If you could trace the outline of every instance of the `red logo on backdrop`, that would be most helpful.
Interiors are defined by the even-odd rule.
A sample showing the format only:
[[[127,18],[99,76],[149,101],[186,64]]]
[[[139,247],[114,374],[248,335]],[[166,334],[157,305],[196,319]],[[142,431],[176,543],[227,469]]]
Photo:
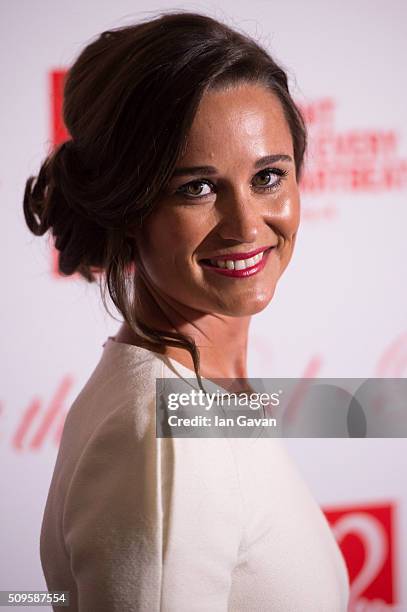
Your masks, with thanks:
[[[350,612],[359,612],[382,611],[393,609],[392,604],[395,604],[395,587],[394,583],[395,567],[395,541],[394,524],[395,506],[391,502],[386,504],[360,505],[345,508],[323,509],[342,552],[347,566],[350,582]]]
[[[353,129],[341,132],[335,128],[335,101],[331,98],[326,98],[307,105],[299,105],[305,118],[309,133],[309,144],[304,175],[301,185],[302,192],[316,194],[340,191],[375,193],[392,190],[401,190],[407,187],[407,160],[399,156],[399,135],[394,129]]]
[[[52,146],[54,147],[70,138],[70,136],[64,124],[62,111],[63,103],[63,94],[64,80],[67,72],[64,68],[59,70],[54,70],[49,73],[49,87],[51,118],[51,138]],[[72,278],[79,275],[74,275],[66,277],[58,272],[58,252],[51,243],[51,256],[52,260],[51,267],[51,274],[58,279],[63,279]]]
[[[403,333],[392,341],[385,350],[378,363],[375,376],[379,378],[404,378],[407,371],[407,333]]]
[[[14,449],[19,452],[27,450],[32,450],[37,451],[42,448],[46,440],[52,437],[55,445],[59,446],[63,428],[67,414],[66,407],[66,401],[73,384],[74,380],[72,376],[66,374],[62,379],[49,402],[45,402],[38,396],[34,397],[22,413],[11,440],[11,443]]]
[[[53,146],[55,146],[70,138],[63,121],[62,110],[64,81],[66,73],[66,70],[55,70],[50,72],[50,79],[49,77],[50,87],[51,115],[51,139]]]
[[[338,211],[334,203],[318,202],[317,196],[322,196],[350,192],[354,194],[378,194],[391,191],[400,191],[407,187],[407,159],[400,156],[399,149],[400,135],[392,128],[351,129],[346,131],[339,131],[335,126],[336,102],[331,98],[324,98],[307,104],[299,104],[307,124],[309,136],[309,143],[301,186],[303,210],[302,217],[306,220],[333,220]]]

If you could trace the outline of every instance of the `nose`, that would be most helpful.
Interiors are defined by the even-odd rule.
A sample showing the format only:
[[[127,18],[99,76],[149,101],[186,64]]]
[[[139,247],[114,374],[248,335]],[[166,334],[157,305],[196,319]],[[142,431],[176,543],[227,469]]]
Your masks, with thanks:
[[[234,191],[231,193],[223,196],[222,201],[218,203],[218,208],[219,220],[217,230],[218,235],[224,240],[233,240],[240,243],[255,243],[258,237],[262,219],[261,211],[259,206],[256,207],[255,203],[248,193]]]

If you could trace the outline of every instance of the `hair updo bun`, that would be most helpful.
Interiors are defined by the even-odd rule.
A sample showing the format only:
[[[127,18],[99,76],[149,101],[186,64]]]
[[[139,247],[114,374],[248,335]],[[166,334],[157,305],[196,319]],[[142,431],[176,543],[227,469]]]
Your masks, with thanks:
[[[129,326],[137,332],[141,329],[153,342],[184,347],[191,352],[197,370],[200,357],[194,342],[182,335],[147,328],[133,313],[136,300],[133,267],[137,250],[131,232],[151,212],[171,177],[178,159],[185,149],[188,134],[202,96],[207,91],[245,82],[263,85],[279,99],[292,136],[296,174],[300,179],[306,147],[306,128],[301,114],[290,94],[286,74],[265,49],[249,37],[208,16],[184,11],[162,13],[150,20],[104,32],[84,48],[68,72],[63,91],[63,118],[72,140],[65,143],[48,156],[41,166],[38,176],[27,179],[24,196],[24,214],[29,229],[37,236],[51,230],[59,256],[59,270],[66,275],[78,272],[90,282],[94,281],[93,266],[99,269],[111,298]]]
[[[68,275],[78,272],[90,282],[94,280],[92,269],[103,269],[105,263],[107,234],[96,213],[86,206],[86,179],[78,158],[73,141],[69,140],[58,147],[44,162],[37,177],[30,177],[26,184],[23,203],[24,214],[28,226],[35,235],[43,235],[46,231],[51,230],[55,247],[59,251],[58,266],[60,273]]]

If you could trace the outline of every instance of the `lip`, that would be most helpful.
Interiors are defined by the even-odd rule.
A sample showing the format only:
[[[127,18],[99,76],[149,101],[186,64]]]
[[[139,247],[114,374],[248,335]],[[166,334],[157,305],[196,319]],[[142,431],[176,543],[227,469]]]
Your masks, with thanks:
[[[222,255],[213,256],[205,258],[206,259],[218,261],[221,260],[230,260],[234,261],[237,260],[248,259],[256,255],[261,252],[265,251],[277,245],[266,245],[249,252],[228,253],[220,254]],[[203,262],[202,258],[200,261]]]
[[[230,270],[226,268],[222,268],[218,267],[208,264],[201,260],[200,265],[207,270],[210,270],[221,275],[230,277],[239,278],[246,278],[251,276],[261,271],[265,266],[271,251],[276,247],[272,246],[270,247],[262,248],[257,250],[252,253],[255,254],[264,250],[265,251],[261,260],[256,264],[248,268],[240,270]],[[231,259],[228,254],[228,257],[220,256],[216,258],[210,258],[213,259]],[[242,259],[241,257],[236,257],[233,259]],[[243,258],[244,259],[249,257],[247,256]]]

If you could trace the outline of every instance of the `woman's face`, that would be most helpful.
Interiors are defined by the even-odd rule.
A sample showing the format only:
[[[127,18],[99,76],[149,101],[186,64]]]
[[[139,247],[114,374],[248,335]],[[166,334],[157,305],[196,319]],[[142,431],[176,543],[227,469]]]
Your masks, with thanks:
[[[267,89],[258,84],[242,84],[235,87],[204,94],[191,128],[185,153],[178,161],[175,172],[157,206],[147,218],[136,236],[139,256],[151,283],[160,294],[203,313],[216,313],[235,317],[251,315],[264,309],[273,297],[277,282],[291,258],[299,225],[300,203],[294,163],[292,138],[278,98]]]

